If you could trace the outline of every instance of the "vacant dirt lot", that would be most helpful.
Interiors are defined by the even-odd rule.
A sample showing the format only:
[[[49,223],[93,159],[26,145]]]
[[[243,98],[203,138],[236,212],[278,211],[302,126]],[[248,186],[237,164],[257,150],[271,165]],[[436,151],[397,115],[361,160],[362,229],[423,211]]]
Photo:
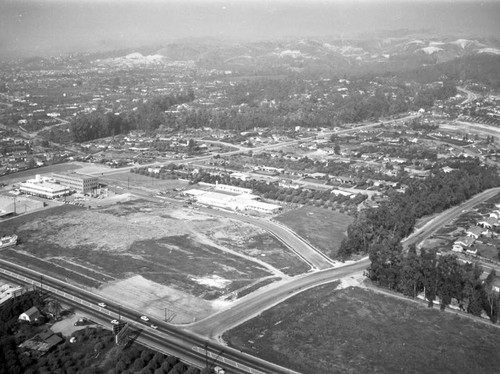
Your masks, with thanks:
[[[307,270],[303,263],[278,241],[262,229],[237,221],[173,205],[136,199],[128,194],[114,195],[107,200],[98,200],[101,206],[90,209],[66,205],[30,215],[22,216],[8,222],[9,228],[21,238],[23,244],[3,252],[5,256],[51,274],[93,287],[92,291],[107,299],[130,305],[154,316],[163,317],[167,307],[173,317],[173,322],[184,323],[199,319],[226,306],[242,290],[264,278],[282,279]]]

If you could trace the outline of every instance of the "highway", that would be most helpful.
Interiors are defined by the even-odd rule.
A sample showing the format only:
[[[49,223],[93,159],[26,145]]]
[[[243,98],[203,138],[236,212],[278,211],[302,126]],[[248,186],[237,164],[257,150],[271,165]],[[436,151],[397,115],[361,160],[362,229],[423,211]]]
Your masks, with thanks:
[[[174,355],[186,362],[203,368],[205,363],[206,348],[211,361],[223,367],[230,368],[230,374],[265,374],[269,373],[284,374],[300,374],[294,371],[243,353],[212,341],[208,342],[206,338],[172,326],[160,320],[152,319],[147,322],[141,321],[141,312],[132,310],[123,305],[114,304],[106,301],[106,308],[98,307],[98,303],[103,301],[100,297],[77,287],[54,278],[0,259],[0,274],[6,278],[12,278],[19,282],[39,286],[46,292],[50,292],[57,298],[68,304],[84,311],[99,320],[109,321],[103,325],[111,328],[111,319],[120,319],[132,325],[132,334],[140,343],[168,354]],[[153,323],[159,327],[154,329],[149,326]]]

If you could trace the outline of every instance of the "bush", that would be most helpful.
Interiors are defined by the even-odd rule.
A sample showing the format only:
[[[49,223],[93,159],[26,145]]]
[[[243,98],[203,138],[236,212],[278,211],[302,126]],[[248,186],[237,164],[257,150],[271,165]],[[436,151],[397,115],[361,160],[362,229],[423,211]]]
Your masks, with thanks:
[[[138,358],[134,361],[133,365],[133,369],[136,371],[140,371],[145,366],[145,362],[142,358]]]

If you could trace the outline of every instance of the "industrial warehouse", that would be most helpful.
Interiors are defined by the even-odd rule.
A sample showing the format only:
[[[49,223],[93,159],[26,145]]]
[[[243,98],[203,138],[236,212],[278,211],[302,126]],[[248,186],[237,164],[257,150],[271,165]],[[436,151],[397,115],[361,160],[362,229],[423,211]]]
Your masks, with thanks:
[[[192,189],[184,191],[184,194],[191,197],[195,201],[201,204],[221,208],[241,211],[250,210],[265,213],[277,213],[283,209],[280,205],[266,203],[261,201],[259,201],[260,197],[252,194],[250,189],[242,188],[221,184],[215,184],[214,189],[222,192],[208,190]]]

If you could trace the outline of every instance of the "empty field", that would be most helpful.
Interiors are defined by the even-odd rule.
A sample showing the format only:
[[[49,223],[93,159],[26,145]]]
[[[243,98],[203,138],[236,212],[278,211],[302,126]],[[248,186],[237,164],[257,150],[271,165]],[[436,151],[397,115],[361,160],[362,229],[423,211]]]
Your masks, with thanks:
[[[307,271],[308,267],[280,242],[264,230],[248,224],[189,209],[180,208],[156,202],[135,199],[127,194],[113,196],[114,204],[94,209],[65,205],[17,217],[2,223],[2,232],[18,234],[22,244],[2,252],[5,257],[39,270],[48,275],[58,276],[94,289],[95,293],[105,293],[109,297],[137,301],[139,306],[152,309],[149,313],[160,312],[167,306],[173,310],[177,307],[192,312],[188,319],[201,317],[206,313],[217,311],[221,301],[226,302],[268,283],[269,279],[276,280]],[[134,280],[152,289],[149,299],[139,292],[136,298],[129,298],[133,283],[124,281]],[[198,307],[181,307],[179,299],[197,298],[190,303]]]
[[[104,181],[112,182],[114,184],[117,182],[122,182],[119,184],[125,185],[130,184],[130,186],[139,187],[144,187],[161,191],[167,190],[171,190],[175,188],[183,188],[188,186],[188,182],[176,179],[159,179],[148,176],[138,174],[127,171],[122,172],[124,173],[117,173],[100,178]]]
[[[376,293],[370,290],[354,287],[338,290],[332,284],[305,292],[286,301],[225,334],[223,338],[230,346],[305,374],[329,373],[467,373],[474,374],[499,372],[500,358],[498,351],[500,336],[498,327],[473,321],[459,316]]]
[[[324,209],[305,206],[298,209],[287,212],[275,218],[279,222],[283,223],[324,253],[331,258],[335,258],[342,241],[346,236],[347,227],[353,220],[352,216]]]

